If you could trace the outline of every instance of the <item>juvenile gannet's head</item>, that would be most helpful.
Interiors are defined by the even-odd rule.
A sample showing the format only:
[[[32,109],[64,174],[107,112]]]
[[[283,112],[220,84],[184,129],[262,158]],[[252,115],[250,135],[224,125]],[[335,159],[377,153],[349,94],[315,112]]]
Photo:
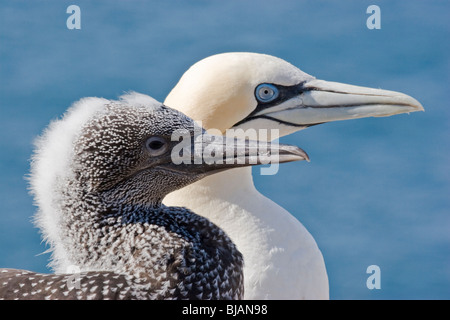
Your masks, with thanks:
[[[315,79],[284,60],[268,55],[253,53],[225,53],[208,57],[198,62],[188,69],[167,97],[164,104],[183,112],[194,120],[201,121],[206,129],[214,128],[224,132],[228,128],[280,129],[280,137],[317,124],[334,121],[368,117],[380,117],[423,110],[421,104],[412,97],[398,92],[368,88]]]
[[[221,136],[209,135],[192,120],[180,112],[167,107],[148,96],[133,93],[122,97],[119,101],[94,98],[85,98],[74,104],[61,119],[53,122],[38,140],[31,167],[30,183],[32,192],[39,210],[36,219],[37,224],[54,249],[58,259],[64,260],[64,250],[57,251],[65,236],[61,234],[66,216],[81,215],[79,202],[94,198],[103,200],[98,206],[116,204],[131,206],[158,207],[165,195],[213,173],[232,168],[259,164],[270,161],[274,163],[308,159],[307,155],[298,147],[271,144],[271,153],[257,153],[258,143],[254,141],[233,139],[234,148],[228,149],[230,142]],[[91,208],[94,214],[97,208]]]

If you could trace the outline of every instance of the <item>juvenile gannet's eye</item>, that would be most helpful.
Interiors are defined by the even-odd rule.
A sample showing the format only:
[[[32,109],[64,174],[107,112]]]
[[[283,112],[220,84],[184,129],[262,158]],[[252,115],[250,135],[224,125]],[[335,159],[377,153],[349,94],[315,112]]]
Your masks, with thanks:
[[[266,103],[272,101],[278,97],[278,90],[274,85],[268,84],[261,84],[257,86],[255,93],[257,99],[261,102]]]
[[[146,142],[146,147],[149,152],[151,156],[158,156],[163,154],[167,151],[169,146],[167,142],[164,138],[155,136],[148,138]]]

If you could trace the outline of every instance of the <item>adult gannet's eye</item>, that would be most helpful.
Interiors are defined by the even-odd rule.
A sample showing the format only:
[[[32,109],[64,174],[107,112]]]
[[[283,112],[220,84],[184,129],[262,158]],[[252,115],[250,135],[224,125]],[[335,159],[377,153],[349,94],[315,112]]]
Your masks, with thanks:
[[[151,156],[158,156],[163,154],[168,150],[169,146],[168,142],[163,138],[161,137],[154,136],[149,138],[148,138],[146,142],[146,147],[149,152]]]
[[[278,97],[278,90],[274,85],[268,84],[261,84],[257,86],[255,93],[257,99],[261,102],[266,103],[272,101]]]

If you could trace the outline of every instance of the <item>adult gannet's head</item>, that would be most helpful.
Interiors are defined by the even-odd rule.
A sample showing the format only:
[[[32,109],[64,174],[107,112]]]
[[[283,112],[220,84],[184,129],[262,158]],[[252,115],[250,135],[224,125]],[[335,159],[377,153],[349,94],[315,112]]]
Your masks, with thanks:
[[[182,77],[165,100],[165,104],[181,111],[197,121],[202,121],[202,125],[207,129],[215,128],[223,132],[228,128],[279,129],[280,137],[317,124],[334,121],[368,117],[380,117],[423,110],[421,104],[410,96],[397,92],[356,86],[320,80],[303,72],[291,64],[277,57],[254,53],[225,53],[208,57],[194,64]]]

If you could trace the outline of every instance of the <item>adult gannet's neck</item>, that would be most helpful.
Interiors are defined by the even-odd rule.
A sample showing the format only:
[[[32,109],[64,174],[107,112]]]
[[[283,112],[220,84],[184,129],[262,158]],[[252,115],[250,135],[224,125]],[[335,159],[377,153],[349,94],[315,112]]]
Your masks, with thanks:
[[[259,194],[254,185],[251,168],[243,167],[245,168],[238,168],[219,173],[205,178],[181,189],[171,193],[164,198],[163,203],[172,206],[181,206],[189,208],[191,207],[208,206],[213,202],[221,202],[225,201],[229,203],[235,203],[240,202],[243,194],[248,195],[250,200],[252,195]],[[206,212],[198,213],[208,218],[215,223],[222,222],[226,220],[234,221],[234,213],[230,212],[231,216],[227,217],[219,210],[213,210]]]
[[[238,185],[240,190],[245,193],[248,192],[256,191],[253,180],[252,172],[252,168],[248,167],[238,168],[230,170],[226,172],[219,173],[213,176],[210,176],[198,181],[197,187],[203,187],[208,188],[209,193],[215,193],[220,197],[229,198],[233,198],[236,194],[236,186]]]
[[[244,269],[245,299],[328,299],[328,280],[324,263],[322,256],[312,236],[302,224],[287,211],[257,191],[253,183],[252,172],[249,168],[238,168],[209,177],[169,194],[163,201],[165,205],[186,207],[205,217],[222,228],[237,246],[244,257]],[[292,287],[292,283],[298,284]]]

